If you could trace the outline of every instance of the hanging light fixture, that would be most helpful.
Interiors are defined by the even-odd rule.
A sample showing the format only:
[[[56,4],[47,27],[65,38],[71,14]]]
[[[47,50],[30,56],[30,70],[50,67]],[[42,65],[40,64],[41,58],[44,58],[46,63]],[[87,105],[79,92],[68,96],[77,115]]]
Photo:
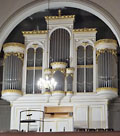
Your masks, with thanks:
[[[38,80],[37,85],[40,90],[43,89],[46,91],[53,91],[55,88],[57,84],[57,83],[54,78],[49,79],[49,78],[47,75],[45,79],[41,78]]]

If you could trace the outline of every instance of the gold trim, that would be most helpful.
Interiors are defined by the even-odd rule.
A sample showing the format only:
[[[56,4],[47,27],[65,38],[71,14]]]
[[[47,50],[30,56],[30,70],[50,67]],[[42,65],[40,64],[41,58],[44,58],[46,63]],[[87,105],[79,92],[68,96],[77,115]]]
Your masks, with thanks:
[[[4,59],[8,59],[6,58],[12,55],[15,56],[16,56],[23,61],[24,57],[24,54],[19,52],[11,52],[9,53],[5,53],[4,55]]]
[[[93,65],[77,65],[77,68],[93,68]]]
[[[75,68],[71,67],[72,68],[66,68],[66,70],[73,70],[74,72]]]
[[[73,29],[73,32],[76,32],[74,33],[79,32],[97,32],[96,28],[84,28],[80,29]]]
[[[65,74],[66,70],[65,68],[54,68],[56,69],[52,69],[52,73],[56,73],[54,72],[59,71],[64,74]]]
[[[20,90],[12,89],[8,89],[6,90],[2,90],[2,95],[6,93],[16,93],[22,95],[23,95],[23,92]]]
[[[96,92],[75,92],[75,94],[96,94]]]
[[[51,92],[45,92],[42,94],[51,94]]]
[[[35,70],[33,69],[38,70],[42,70],[42,67],[27,67],[27,70]]]
[[[40,34],[47,34],[49,32],[46,30],[38,30],[40,31],[35,30],[33,31],[22,31],[23,35],[27,35]]]
[[[19,47],[20,47],[24,49],[25,49],[25,45],[21,43],[20,43],[10,42],[12,43],[7,43],[3,45],[3,49],[10,46]]]
[[[98,88],[97,87],[96,92],[105,91],[111,91],[118,92],[118,88],[106,87],[100,87],[102,88]]]
[[[72,91],[67,91],[66,94],[74,94],[74,92]]]
[[[62,64],[66,66],[67,66],[67,63],[65,62],[53,62],[52,61],[51,66],[56,65]]]
[[[108,43],[112,43],[116,44],[115,47],[116,45],[117,47],[117,41],[113,39],[103,39],[99,40],[95,42],[95,46],[98,46],[96,45],[103,43],[101,44]]]
[[[65,94],[65,92],[61,90],[55,90],[57,91],[52,91],[52,94],[56,93],[60,93]]]
[[[72,68],[66,68],[66,77],[70,76],[69,75],[73,78],[74,74],[73,75],[75,68],[71,67]],[[67,73],[67,70],[72,70],[72,72],[71,73]]]

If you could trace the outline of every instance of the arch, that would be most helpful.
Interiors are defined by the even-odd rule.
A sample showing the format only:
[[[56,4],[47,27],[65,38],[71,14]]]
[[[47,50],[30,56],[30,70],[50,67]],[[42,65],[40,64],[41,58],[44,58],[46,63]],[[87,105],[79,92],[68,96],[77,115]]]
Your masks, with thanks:
[[[49,36],[50,38],[52,34],[55,30],[60,29],[65,29],[69,34],[71,38],[71,33],[69,29],[65,27],[61,26],[60,27],[56,27],[51,30]]]
[[[26,51],[29,47],[30,49],[32,45],[36,44],[44,50],[44,47],[42,43],[38,41],[32,41],[34,42],[30,42],[27,46]],[[37,48],[36,47],[36,49],[37,49]]]
[[[54,31],[53,32],[51,35],[50,40],[50,55],[51,61],[54,61],[59,62],[64,61],[64,62],[68,61],[69,64],[70,50],[70,37],[69,33],[66,29],[60,28],[59,28]]]
[[[93,47],[94,47],[94,42],[92,40],[86,39],[82,39],[84,40],[80,40],[77,44],[76,48],[80,47],[78,46],[83,46],[84,47],[82,44],[82,43],[87,42],[88,44],[87,43],[86,47],[90,45]]]
[[[113,18],[113,16],[104,9],[98,5],[92,2],[85,0],[63,0],[59,1],[55,0],[50,0],[49,3],[49,8],[54,8],[54,7],[58,8],[67,6],[68,7],[73,7],[87,11],[95,15],[108,25],[115,35],[117,39],[119,44],[120,44],[120,30],[118,22]],[[42,10],[48,9],[48,0],[44,0],[40,1],[36,1],[29,3],[31,4],[26,5],[12,15],[2,26],[0,30],[0,47],[2,47],[4,41],[13,29],[16,26],[23,20],[27,17],[39,11],[44,11]]]

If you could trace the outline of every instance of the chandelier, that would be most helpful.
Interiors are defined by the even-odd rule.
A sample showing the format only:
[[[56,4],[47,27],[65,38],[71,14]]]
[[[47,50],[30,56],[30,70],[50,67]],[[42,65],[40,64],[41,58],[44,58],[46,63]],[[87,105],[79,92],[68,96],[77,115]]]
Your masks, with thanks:
[[[55,87],[56,87],[57,83],[54,78],[49,79],[48,75],[47,77],[46,75],[45,79],[41,78],[38,80],[37,85],[39,89],[43,89],[45,91],[54,91]]]

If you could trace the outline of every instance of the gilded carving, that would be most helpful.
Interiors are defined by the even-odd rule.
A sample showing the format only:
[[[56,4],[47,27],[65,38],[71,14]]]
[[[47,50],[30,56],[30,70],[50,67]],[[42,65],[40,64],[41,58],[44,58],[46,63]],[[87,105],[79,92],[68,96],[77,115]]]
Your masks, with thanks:
[[[48,71],[52,72],[52,69],[48,68],[44,69],[44,72],[50,72]]]
[[[23,61],[24,57],[24,54],[19,52],[14,52],[16,53],[13,52],[9,52],[11,53],[5,53],[4,55],[4,59],[5,59],[10,56],[12,56],[10,55],[16,56]]]
[[[61,73],[65,74],[66,70],[67,69],[61,68],[54,68],[56,69],[52,69],[52,71],[53,75],[56,71],[60,71]]]
[[[96,51],[96,61],[98,61],[98,56],[99,58],[100,54],[107,52],[108,52],[115,56],[116,57],[117,57],[117,53],[116,49],[112,49],[104,48],[106,49],[101,49]]]
[[[66,77],[71,76],[73,79],[74,74],[72,73],[68,73],[67,72]]]
[[[60,65],[61,64],[66,66],[68,64],[65,62],[53,62],[52,61],[51,66],[56,65]]]

